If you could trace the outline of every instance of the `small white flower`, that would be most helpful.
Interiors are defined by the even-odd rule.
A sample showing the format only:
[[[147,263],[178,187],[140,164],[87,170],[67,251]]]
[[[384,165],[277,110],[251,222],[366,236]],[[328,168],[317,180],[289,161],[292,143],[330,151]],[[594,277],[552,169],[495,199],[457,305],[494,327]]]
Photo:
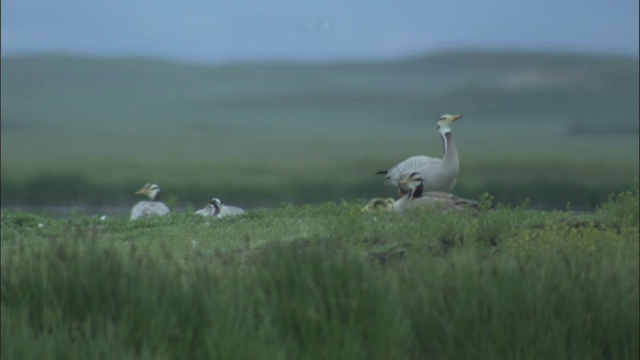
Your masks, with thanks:
[[[106,215],[102,215],[100,218],[101,221],[105,221],[107,218],[107,216]]]
[[[43,223],[39,223],[38,226],[39,228],[43,228],[45,225]]]

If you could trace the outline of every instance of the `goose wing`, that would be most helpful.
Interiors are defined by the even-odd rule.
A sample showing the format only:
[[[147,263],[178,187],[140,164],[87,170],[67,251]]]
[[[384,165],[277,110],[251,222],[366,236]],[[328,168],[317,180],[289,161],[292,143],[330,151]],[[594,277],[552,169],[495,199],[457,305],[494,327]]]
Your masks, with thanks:
[[[443,160],[425,156],[413,156],[395,165],[388,170],[386,172],[385,184],[389,185],[398,186],[398,182],[401,178],[405,177],[413,172],[419,171],[420,172],[428,171],[428,169],[437,167]],[[382,171],[377,173],[383,173]]]

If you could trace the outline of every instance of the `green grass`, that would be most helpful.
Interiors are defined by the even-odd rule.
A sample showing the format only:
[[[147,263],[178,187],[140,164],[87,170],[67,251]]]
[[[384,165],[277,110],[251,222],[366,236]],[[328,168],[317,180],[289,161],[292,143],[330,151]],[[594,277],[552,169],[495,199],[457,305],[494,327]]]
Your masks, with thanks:
[[[232,64],[216,66],[175,63],[147,59],[56,56],[2,57],[1,185],[3,206],[85,205],[96,206],[130,206],[136,200],[131,193],[148,181],[159,183],[166,197],[176,199],[176,204],[200,206],[213,195],[251,207],[288,201],[298,203],[336,201],[395,194],[373,174],[415,154],[441,156],[441,141],[434,125],[442,113],[463,113],[463,118],[455,124],[454,133],[462,164],[455,194],[475,198],[488,190],[500,201],[515,204],[529,197],[533,205],[564,210],[567,204],[591,210],[612,192],[622,192],[639,173],[638,130],[639,75],[637,58],[601,57],[582,55],[460,51],[375,63],[297,64]]]
[[[639,355],[639,196],[638,189],[612,196],[592,214],[576,216],[564,211],[543,212],[500,206],[474,214],[417,213],[402,217],[360,213],[360,202],[347,202],[297,206],[284,205],[218,221],[184,213],[133,222],[76,215],[64,221],[30,213],[2,211],[1,294],[3,358],[232,359],[316,359],[339,358],[397,359],[637,359]],[[491,207],[490,197],[483,197],[482,209]]]

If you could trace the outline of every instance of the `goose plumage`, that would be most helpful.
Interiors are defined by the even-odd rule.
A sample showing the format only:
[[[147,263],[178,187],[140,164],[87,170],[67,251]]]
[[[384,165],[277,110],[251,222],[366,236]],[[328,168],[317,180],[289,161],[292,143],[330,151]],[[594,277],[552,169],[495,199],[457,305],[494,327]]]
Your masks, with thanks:
[[[151,199],[151,201],[141,201],[134,205],[131,211],[131,215],[130,220],[134,220],[142,217],[153,216],[163,216],[169,214],[169,208],[163,203],[159,201],[160,195],[160,187],[155,184],[148,183],[134,194],[138,194],[145,195]]]
[[[399,183],[400,179],[405,177],[414,172],[419,172],[424,181],[424,191],[450,192],[455,186],[459,169],[459,162],[458,153],[453,138],[450,125],[460,118],[461,114],[444,114],[439,118],[438,125],[438,130],[442,138],[443,144],[443,157],[439,159],[423,155],[419,156],[413,156],[399,163],[387,170],[377,172],[377,174],[385,174],[385,184],[398,187],[400,195],[406,194],[409,189],[404,185]]]
[[[409,192],[399,199],[393,205],[393,210],[401,214],[409,210],[424,209],[438,210],[443,212],[454,211],[463,212],[471,208],[478,209],[478,202],[473,200],[464,199],[449,193],[432,191],[424,192],[424,180],[419,172],[414,172],[399,181],[401,186],[402,185],[409,189]]]
[[[223,205],[220,199],[213,197],[209,202],[204,208],[195,212],[197,214],[204,216],[209,216],[218,218],[222,218],[228,216],[233,216],[243,214],[246,212],[244,210],[238,207],[226,205]]]

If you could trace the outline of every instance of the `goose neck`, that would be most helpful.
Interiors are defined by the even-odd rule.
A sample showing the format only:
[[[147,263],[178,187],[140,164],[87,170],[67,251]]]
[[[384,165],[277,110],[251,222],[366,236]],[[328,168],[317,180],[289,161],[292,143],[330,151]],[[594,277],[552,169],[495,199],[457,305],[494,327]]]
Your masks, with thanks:
[[[213,216],[218,216],[216,215],[220,214],[221,208],[220,204],[216,202],[214,202],[212,203],[213,207]]]
[[[421,197],[424,190],[424,185],[425,184],[421,183],[414,189],[413,189],[409,192],[410,198],[411,199],[417,198]]]
[[[454,142],[453,137],[451,132],[447,132],[442,134],[443,144],[443,161],[454,161],[458,156],[456,147]]]

